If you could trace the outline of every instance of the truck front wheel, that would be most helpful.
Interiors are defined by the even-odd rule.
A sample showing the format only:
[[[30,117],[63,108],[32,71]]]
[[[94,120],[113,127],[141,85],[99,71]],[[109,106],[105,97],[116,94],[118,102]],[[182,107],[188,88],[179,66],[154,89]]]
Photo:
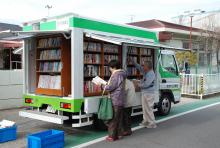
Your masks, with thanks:
[[[158,110],[159,114],[164,116],[169,114],[170,113],[171,105],[171,99],[169,94],[163,94],[160,99],[158,106]]]

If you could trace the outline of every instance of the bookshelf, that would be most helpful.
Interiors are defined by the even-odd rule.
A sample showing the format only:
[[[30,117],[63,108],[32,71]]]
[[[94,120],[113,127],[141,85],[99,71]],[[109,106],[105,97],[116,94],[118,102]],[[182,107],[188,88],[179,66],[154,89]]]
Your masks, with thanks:
[[[71,92],[71,59],[71,55],[70,40],[68,40],[61,36],[48,36],[44,37],[40,37],[36,39],[36,45],[37,43],[36,52],[36,73],[37,79],[36,88],[37,86],[35,93],[38,94],[46,95],[59,96],[67,96],[72,93]]]
[[[154,60],[154,58],[153,49],[148,48],[144,48],[134,47],[129,46],[128,49],[127,57],[134,61],[135,61],[140,64],[143,65],[145,61],[149,61],[153,62]],[[140,73],[131,62],[127,61],[127,66],[128,78],[131,79],[141,79],[142,77],[142,75]]]
[[[102,91],[99,86],[94,85],[91,81],[95,76],[99,76],[107,81],[110,77],[109,67],[107,66],[110,61],[111,60],[116,59],[120,61],[121,63],[121,58],[122,53],[121,50],[121,46],[116,45],[102,41],[91,39],[85,38],[83,47],[84,53],[84,96],[97,96],[101,95]]]

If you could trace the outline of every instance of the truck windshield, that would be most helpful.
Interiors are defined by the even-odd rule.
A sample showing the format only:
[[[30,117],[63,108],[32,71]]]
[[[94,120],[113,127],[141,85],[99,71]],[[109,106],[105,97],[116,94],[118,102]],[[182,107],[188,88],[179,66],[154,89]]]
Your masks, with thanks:
[[[163,67],[163,68],[172,73],[177,75],[178,73],[177,67],[175,59],[173,55],[163,54],[161,56],[161,63]]]

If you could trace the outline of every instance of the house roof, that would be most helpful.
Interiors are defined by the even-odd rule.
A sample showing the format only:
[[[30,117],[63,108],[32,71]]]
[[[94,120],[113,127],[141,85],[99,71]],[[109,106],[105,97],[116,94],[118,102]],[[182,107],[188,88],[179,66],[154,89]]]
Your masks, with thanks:
[[[20,31],[23,29],[18,25],[11,24],[5,23],[0,23],[0,31],[10,30],[15,31]]]
[[[0,21],[0,32],[3,31],[9,30],[14,31],[22,31],[22,27],[21,27],[18,25],[11,24],[5,23],[1,23]],[[0,39],[7,38],[7,37],[11,37],[11,35],[0,34]]]
[[[189,31],[190,29],[190,27],[186,26],[173,23],[160,20],[154,19],[150,20],[136,22],[128,23],[129,25],[133,25],[135,26],[147,28],[151,29],[160,28],[169,28],[182,30]],[[201,29],[193,27],[192,26],[192,31],[196,32],[200,32],[201,30]]]

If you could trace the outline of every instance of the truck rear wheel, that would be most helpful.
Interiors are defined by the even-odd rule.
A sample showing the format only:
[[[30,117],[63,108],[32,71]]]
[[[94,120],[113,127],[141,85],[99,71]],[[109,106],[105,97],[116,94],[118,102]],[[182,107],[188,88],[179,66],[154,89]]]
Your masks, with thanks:
[[[171,105],[171,99],[169,94],[163,94],[160,99],[158,106],[158,110],[159,114],[164,116],[169,114],[170,113]]]

